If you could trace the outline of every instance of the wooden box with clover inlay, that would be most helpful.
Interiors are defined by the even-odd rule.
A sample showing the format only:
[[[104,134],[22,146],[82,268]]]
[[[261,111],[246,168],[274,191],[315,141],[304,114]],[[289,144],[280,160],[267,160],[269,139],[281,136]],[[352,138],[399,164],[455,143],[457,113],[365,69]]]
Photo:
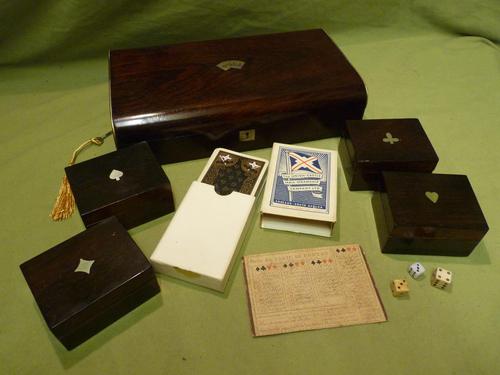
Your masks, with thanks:
[[[125,228],[129,229],[174,211],[174,205],[170,182],[146,142],[142,142],[137,144],[67,167],[66,174],[75,197],[76,204],[85,226],[88,227],[110,216],[116,216]]]
[[[468,256],[478,244],[489,229],[476,197],[467,177],[463,175],[457,175],[402,172],[382,172],[384,191],[374,193],[372,204],[382,253],[442,255],[453,256]]]
[[[438,163],[438,157],[432,145],[418,119],[378,119],[374,120],[359,120],[347,121],[344,135],[339,144],[339,154],[350,191],[363,190],[381,190],[381,171],[397,171],[432,172]]]
[[[124,228],[114,216],[99,223],[22,264],[20,267],[38,306],[49,328],[69,351],[88,339],[159,292],[159,288],[151,265]]]
[[[273,142],[296,143],[340,135],[346,119],[361,119],[367,102],[366,90],[362,79],[341,51],[323,30],[316,29],[228,39],[186,43],[139,49],[113,50],[109,55],[110,107],[116,145],[120,148],[141,141],[147,141],[161,163],[174,162],[207,157],[215,148],[222,147],[237,151],[244,151],[272,146]]]

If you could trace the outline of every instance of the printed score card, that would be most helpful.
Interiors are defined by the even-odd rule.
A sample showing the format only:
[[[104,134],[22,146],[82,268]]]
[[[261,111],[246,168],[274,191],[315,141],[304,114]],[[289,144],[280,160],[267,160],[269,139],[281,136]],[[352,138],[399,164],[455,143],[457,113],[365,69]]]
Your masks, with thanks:
[[[253,330],[255,336],[271,335],[290,332],[382,322],[387,321],[387,317],[370,273],[360,246],[356,244],[349,245],[322,247],[245,256],[244,264]]]

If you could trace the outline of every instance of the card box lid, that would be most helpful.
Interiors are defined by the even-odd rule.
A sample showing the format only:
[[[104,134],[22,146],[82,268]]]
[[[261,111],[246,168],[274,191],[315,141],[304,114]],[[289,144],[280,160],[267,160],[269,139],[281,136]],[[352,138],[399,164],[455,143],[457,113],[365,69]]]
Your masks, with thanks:
[[[46,322],[58,338],[70,336],[88,321],[110,313],[107,311],[155,278],[150,263],[116,218],[111,217],[44,252],[20,265],[23,274]],[[90,267],[89,273],[78,270],[85,266]],[[87,261],[93,261],[90,265]]]
[[[392,236],[405,238],[451,238],[467,240],[480,240],[489,229],[486,221],[467,176],[460,175],[400,172],[383,172],[384,191],[382,205],[387,225]]]
[[[170,183],[146,141],[137,144],[67,167],[66,174],[75,197],[76,203],[83,221],[87,227],[111,216],[116,216],[126,229],[139,225],[175,210]],[[118,179],[113,179],[111,174],[114,170],[124,174]]]
[[[357,168],[365,172],[378,172],[384,170],[423,172],[432,172],[437,164],[439,159],[419,120],[415,118],[403,118],[401,119],[386,119],[352,120],[346,121],[346,127],[347,149],[353,168]]]
[[[217,138],[228,132],[234,131],[235,125],[247,120],[259,118],[266,120],[317,111],[335,112],[341,118],[360,118],[366,105],[366,90],[360,77],[339,49],[322,29],[301,31],[218,40],[194,42],[147,48],[109,51],[110,100],[115,139],[118,147],[138,141],[190,136],[196,134],[204,134],[209,139]],[[243,66],[227,69],[221,67],[221,63],[235,60],[243,62]],[[349,111],[343,107],[350,102]]]

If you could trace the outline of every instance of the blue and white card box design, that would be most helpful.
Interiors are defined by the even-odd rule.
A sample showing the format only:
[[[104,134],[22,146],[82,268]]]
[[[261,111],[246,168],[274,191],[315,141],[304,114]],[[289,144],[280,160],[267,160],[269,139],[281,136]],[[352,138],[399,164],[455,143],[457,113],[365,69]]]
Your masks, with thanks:
[[[261,224],[263,228],[284,230],[330,237],[336,219],[337,171],[337,151],[310,148],[274,143],[269,173],[261,209]]]

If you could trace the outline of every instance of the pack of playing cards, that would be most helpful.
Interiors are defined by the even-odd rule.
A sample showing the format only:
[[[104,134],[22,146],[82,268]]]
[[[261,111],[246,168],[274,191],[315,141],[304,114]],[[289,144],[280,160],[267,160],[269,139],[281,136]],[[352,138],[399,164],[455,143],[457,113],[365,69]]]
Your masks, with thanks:
[[[268,165],[267,160],[219,148],[213,153],[197,181],[193,182],[176,212],[171,222],[152,255],[151,261],[156,271],[219,291],[223,291],[229,277],[231,269],[246,231],[246,227],[252,212],[256,197],[261,190]]]
[[[337,179],[337,151],[302,147],[277,143],[274,143],[267,182],[261,208],[261,227],[330,237],[336,219]]]

